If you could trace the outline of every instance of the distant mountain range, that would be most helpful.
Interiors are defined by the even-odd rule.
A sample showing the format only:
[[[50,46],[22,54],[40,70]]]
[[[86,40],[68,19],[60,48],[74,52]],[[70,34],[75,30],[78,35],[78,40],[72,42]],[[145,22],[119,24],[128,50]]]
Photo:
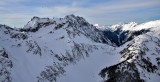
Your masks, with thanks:
[[[68,15],[63,18],[54,18],[52,19],[48,18],[44,18],[34,17],[22,28],[12,28],[6,25],[0,25],[0,82],[159,82],[160,80],[160,20],[151,21],[144,23],[140,24],[133,22],[126,24],[119,24],[110,26],[102,27],[98,26],[98,24],[94,25],[89,23],[82,17],[77,16],[73,15]]]

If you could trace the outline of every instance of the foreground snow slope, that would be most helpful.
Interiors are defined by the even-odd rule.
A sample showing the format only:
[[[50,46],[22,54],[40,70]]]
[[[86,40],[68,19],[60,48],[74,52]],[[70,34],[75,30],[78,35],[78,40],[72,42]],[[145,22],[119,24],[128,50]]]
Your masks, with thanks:
[[[152,23],[157,23],[153,25],[153,27],[151,23],[149,27],[147,23],[141,24],[148,28],[152,28],[145,32],[139,34],[134,37],[130,40],[126,40],[125,44],[119,47],[117,47],[116,43],[112,41],[109,37],[104,34],[103,30],[100,30],[91,24],[88,23],[84,18],[77,16],[69,15],[63,18],[52,18],[54,19],[34,17],[21,29],[14,29],[9,27],[5,25],[0,25],[0,82],[90,82],[109,81],[114,82],[127,81],[129,80],[124,78],[130,78],[135,77],[134,81],[140,81],[153,82],[151,81],[157,82],[159,77],[159,34],[160,36],[159,22],[153,20]],[[122,73],[116,71],[118,70],[122,71]],[[127,76],[128,73],[131,76]],[[125,77],[119,77],[123,75]],[[149,49],[148,51],[145,49]],[[130,68],[134,67],[134,69]]]

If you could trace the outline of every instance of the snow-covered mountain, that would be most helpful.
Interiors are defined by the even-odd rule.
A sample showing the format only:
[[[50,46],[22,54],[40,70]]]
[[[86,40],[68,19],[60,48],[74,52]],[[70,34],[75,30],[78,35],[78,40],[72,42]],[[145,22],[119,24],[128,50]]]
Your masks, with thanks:
[[[114,43],[118,45],[116,46],[120,46],[128,41],[130,41],[139,35],[144,34],[150,31],[151,28],[154,28],[160,26],[160,20],[155,20],[157,21],[152,21],[140,24],[134,23],[136,22],[131,22],[127,24],[122,24],[122,23],[110,26],[104,27],[102,27],[104,28],[99,30],[102,30],[105,36],[111,40],[111,42],[115,42]]]
[[[111,26],[110,29],[97,29],[97,27],[93,25],[88,23],[84,18],[77,16],[73,15],[69,15],[62,18],[54,18],[52,19],[48,18],[44,18],[34,17],[22,28],[17,29],[4,25],[0,25],[0,82],[99,82],[103,81],[112,82],[129,82],[127,81],[135,82],[139,81],[146,82],[158,82],[160,77],[160,42],[160,20],[153,21],[141,24],[131,23],[124,25]],[[137,28],[137,30],[129,29],[130,27]]]
[[[159,79],[160,75],[160,28],[159,28],[160,26],[156,27],[149,30],[151,31],[144,34],[140,35],[136,37],[131,41],[127,42],[127,43],[120,47],[118,48],[124,49],[120,51],[121,58],[119,63],[116,64],[105,68],[100,72],[101,77],[103,77],[105,81],[110,82],[131,82],[159,82],[160,78]]]

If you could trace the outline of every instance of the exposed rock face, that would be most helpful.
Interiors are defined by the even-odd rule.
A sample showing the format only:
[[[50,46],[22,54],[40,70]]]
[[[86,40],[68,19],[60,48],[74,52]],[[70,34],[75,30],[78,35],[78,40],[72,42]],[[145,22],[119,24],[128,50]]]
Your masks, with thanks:
[[[4,48],[0,47],[0,81],[3,82],[11,82],[12,81],[11,70],[12,66],[13,68],[12,61],[9,59],[8,54],[5,50]]]

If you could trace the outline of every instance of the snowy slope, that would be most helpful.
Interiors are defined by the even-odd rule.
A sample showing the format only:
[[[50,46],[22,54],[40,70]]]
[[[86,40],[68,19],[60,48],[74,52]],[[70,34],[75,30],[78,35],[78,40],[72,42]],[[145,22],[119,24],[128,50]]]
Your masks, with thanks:
[[[112,81],[119,82],[120,79],[123,82],[128,82],[126,81],[135,82],[159,82],[160,78],[160,60],[159,62],[160,54],[160,28],[159,28],[160,26],[153,28],[151,28],[151,32],[149,32],[145,34],[143,34],[135,38],[131,41],[127,43],[121,47],[118,47],[123,49],[124,50],[120,51],[121,57],[120,62],[112,66],[104,68],[100,73],[101,77],[103,77],[105,81],[110,82],[114,82]]]
[[[114,74],[110,75],[110,71],[116,71],[118,66],[122,68],[126,66],[130,67],[124,70],[132,76],[132,73],[136,74],[136,80],[134,79],[133,81],[139,81],[154,82],[158,82],[159,74],[159,44],[160,26],[158,21],[152,21],[147,23],[139,24],[139,25],[135,23],[126,25],[125,27],[121,27],[122,29],[131,27],[135,28],[135,26],[139,26],[139,28],[150,28],[150,30],[144,32],[139,29],[137,29],[144,33],[139,33],[133,37],[129,40],[125,40],[123,44],[119,48],[117,45],[111,38],[105,35],[102,29],[97,29],[97,26],[92,26],[94,25],[88,23],[84,18],[77,16],[73,15],[69,15],[62,18],[55,18],[51,19],[49,18],[45,18],[33,17],[23,28],[17,29],[11,28],[5,25],[0,25],[0,82],[93,82],[108,81]],[[121,78],[123,77],[116,76],[115,81],[115,82],[119,82],[116,78],[126,80]],[[135,33],[140,32],[138,31],[134,32],[126,32],[131,35]],[[134,70],[129,68],[132,68],[131,64],[133,64],[135,68]],[[139,54],[142,50],[146,55]],[[119,76],[127,77],[129,76],[123,74]],[[111,29],[106,29],[111,31],[109,33],[115,32]],[[111,68],[114,67],[114,70],[107,70]],[[119,36],[118,41],[123,36]],[[104,71],[99,74],[102,69],[104,69]],[[147,48],[150,50],[148,51],[144,51]],[[146,59],[149,64],[144,62]],[[143,59],[135,58],[139,57]],[[116,33],[121,33],[121,31]],[[154,56],[151,54],[154,53]],[[102,76],[103,78],[99,77]]]
[[[102,48],[104,49],[99,49],[99,50],[92,53],[92,56],[88,56],[90,57],[84,59],[80,61],[76,64],[71,65],[67,67],[66,68],[66,74],[60,78],[57,82],[97,82],[101,81],[101,79],[99,75],[98,76],[99,70],[100,70],[106,66],[109,66],[115,64],[119,62],[120,55],[116,55],[117,53],[115,50],[115,48],[103,46]],[[111,51],[115,51],[116,52],[109,52]]]

